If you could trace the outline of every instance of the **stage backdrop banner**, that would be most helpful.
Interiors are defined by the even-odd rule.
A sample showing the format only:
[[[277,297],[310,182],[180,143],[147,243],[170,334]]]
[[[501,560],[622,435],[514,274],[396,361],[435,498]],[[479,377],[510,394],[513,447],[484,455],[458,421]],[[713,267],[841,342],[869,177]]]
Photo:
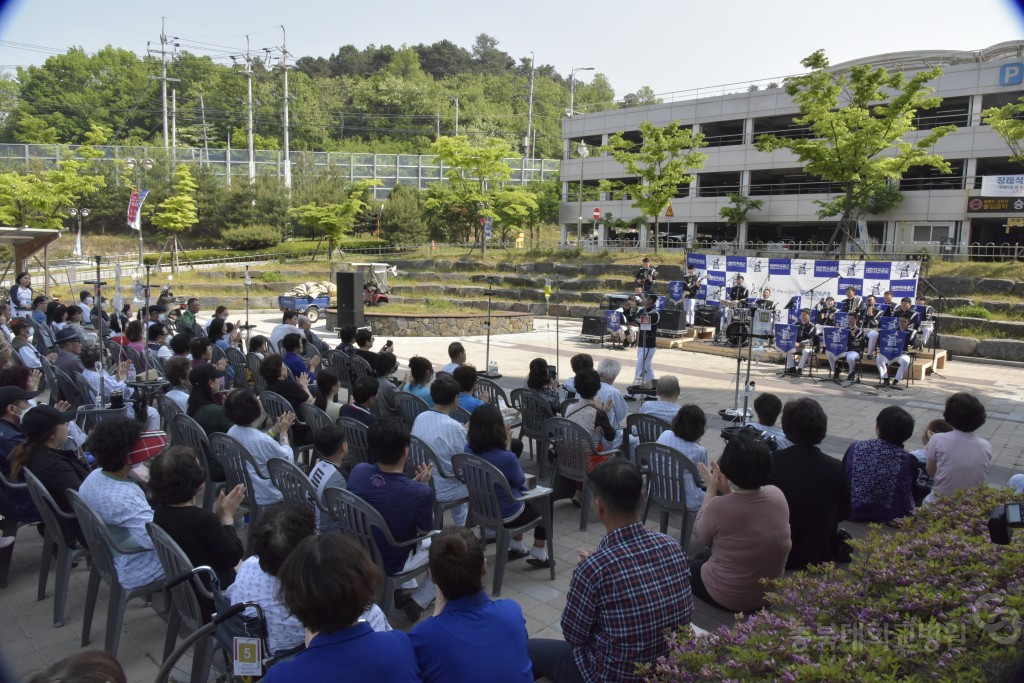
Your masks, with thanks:
[[[769,288],[778,306],[783,306],[794,297],[799,297],[803,306],[812,308],[830,295],[838,300],[842,299],[848,286],[854,287],[857,296],[875,295],[880,300],[886,290],[892,291],[895,299],[916,296],[920,264],[918,261],[877,261],[768,258],[692,253],[687,255],[687,266],[696,268],[699,276],[707,276],[697,297],[712,303],[726,298],[728,288],[734,286],[736,276],[743,276],[752,301],[759,296],[762,289]]]

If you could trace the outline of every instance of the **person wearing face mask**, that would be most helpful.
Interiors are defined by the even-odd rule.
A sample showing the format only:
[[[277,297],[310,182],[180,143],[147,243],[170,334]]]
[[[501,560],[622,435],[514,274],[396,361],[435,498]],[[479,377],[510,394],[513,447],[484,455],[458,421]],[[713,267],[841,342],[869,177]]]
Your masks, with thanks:
[[[167,337],[168,331],[166,325],[161,322],[149,324],[148,336],[149,338],[148,349],[157,355],[160,360],[169,360],[174,354],[167,344]]]
[[[83,320],[90,324],[90,315],[95,303],[93,295],[88,290],[82,290],[79,295],[80,302],[77,306],[83,311]]]
[[[25,366],[31,368],[41,368],[38,352],[32,343],[32,327],[30,321],[24,318],[17,318],[11,324],[11,330],[14,335],[11,344]],[[57,358],[57,353],[50,353],[47,357],[50,362],[55,362]]]
[[[36,398],[39,394],[34,391],[27,391],[15,386],[0,387],[0,468],[6,478],[11,479],[11,469],[10,456],[17,446],[24,443],[26,439],[21,427],[22,416],[30,409],[29,400]],[[35,507],[26,489],[10,490],[0,488],[0,514],[23,521],[41,521],[41,517]],[[14,543],[14,536],[0,538],[0,548],[4,548]]]
[[[158,322],[163,323],[167,321],[166,310],[167,310],[165,306],[158,304],[149,305],[148,312],[148,317],[146,324],[151,325]]]

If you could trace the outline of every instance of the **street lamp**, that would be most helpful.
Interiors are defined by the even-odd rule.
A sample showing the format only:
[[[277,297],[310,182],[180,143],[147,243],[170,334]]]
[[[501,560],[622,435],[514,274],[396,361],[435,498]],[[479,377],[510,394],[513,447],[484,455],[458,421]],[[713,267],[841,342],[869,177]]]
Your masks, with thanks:
[[[574,114],[574,105],[575,79],[575,73],[582,71],[593,71],[596,67],[579,67],[571,69],[570,82],[570,102],[569,115],[571,118]]]
[[[458,137],[459,133],[459,115],[460,101],[458,97],[451,96],[447,96],[447,99],[455,103],[455,136]]]
[[[581,141],[578,147],[578,155],[580,159],[580,175],[578,189],[578,217],[577,240],[577,250],[580,251],[582,244],[581,236],[583,216],[582,215],[582,197],[583,175],[583,162],[589,155],[589,150],[584,141]]]
[[[74,253],[75,256],[82,256],[81,245],[81,240],[82,220],[90,215],[90,209],[83,207],[81,208],[73,207],[68,210],[68,215],[74,219],[77,219],[77,232]]]
[[[136,188],[141,194],[142,172],[152,170],[155,164],[154,160],[150,158],[143,158],[139,160],[131,157],[124,160],[125,167],[130,171],[136,170]],[[143,238],[141,228],[141,203],[140,201],[139,211],[140,215],[136,219],[138,223],[139,257],[139,268],[143,266],[144,260],[143,255],[144,251]]]

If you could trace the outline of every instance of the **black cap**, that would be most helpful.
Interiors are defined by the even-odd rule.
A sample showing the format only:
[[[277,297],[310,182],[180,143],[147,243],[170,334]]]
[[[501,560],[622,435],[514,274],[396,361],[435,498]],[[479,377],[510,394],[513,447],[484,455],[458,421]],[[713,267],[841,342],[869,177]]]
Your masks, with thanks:
[[[152,304],[154,305],[150,305],[148,310],[150,314],[155,313],[166,312],[167,308],[165,306],[157,304]]]
[[[73,421],[76,416],[76,411],[61,412],[50,406],[44,404],[33,407],[22,416],[21,423],[21,430],[27,439],[31,439],[45,435],[56,426]]]
[[[81,341],[77,331],[70,327],[66,327],[57,332],[55,338],[56,344],[61,344],[74,341]]]
[[[39,392],[26,391],[16,386],[5,386],[0,388],[0,413],[4,412],[8,406],[18,401],[36,398],[39,394]]]
[[[193,384],[205,383],[225,376],[226,372],[219,370],[214,364],[207,363],[191,370],[189,376],[189,381]]]

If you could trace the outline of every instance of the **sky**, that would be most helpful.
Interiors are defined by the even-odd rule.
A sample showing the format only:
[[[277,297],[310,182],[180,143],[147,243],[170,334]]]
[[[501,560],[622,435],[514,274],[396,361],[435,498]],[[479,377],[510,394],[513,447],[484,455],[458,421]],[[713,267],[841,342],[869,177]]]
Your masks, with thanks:
[[[977,50],[1003,41],[1024,39],[1024,15],[1019,4],[1006,0],[933,0],[921,3],[904,0],[775,0],[736,0],[725,2],[574,0],[500,2],[477,0],[354,2],[255,0],[176,0],[172,2],[113,0],[0,0],[0,70],[43,62],[50,55],[78,45],[91,52],[109,44],[144,54],[148,42],[157,43],[164,15],[167,33],[193,45],[204,44],[223,61],[227,52],[244,50],[246,33],[254,50],[281,45],[281,23],[286,27],[289,52],[296,56],[328,56],[344,44],[413,45],[446,39],[469,49],[477,34],[486,33],[499,40],[499,47],[517,59],[535,53],[537,64],[551,64],[565,76],[575,67],[591,67],[607,76],[619,97],[647,85],[659,93],[774,78],[801,72],[800,59],[823,47],[832,63],[905,50]],[[588,82],[593,72],[581,72],[578,78]]]

